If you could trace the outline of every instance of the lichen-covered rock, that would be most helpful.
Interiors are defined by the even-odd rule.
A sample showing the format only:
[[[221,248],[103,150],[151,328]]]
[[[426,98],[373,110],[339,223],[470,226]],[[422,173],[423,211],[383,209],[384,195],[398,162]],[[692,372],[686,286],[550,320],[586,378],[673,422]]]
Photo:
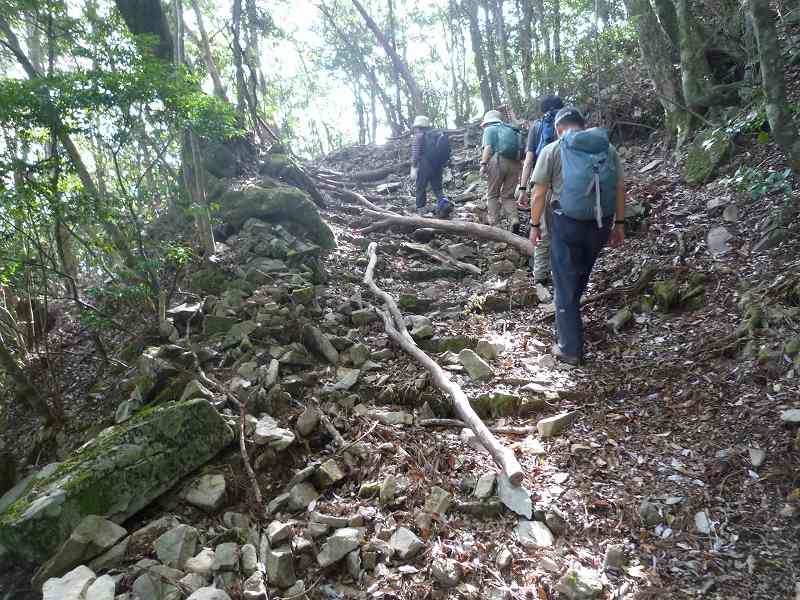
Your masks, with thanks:
[[[241,190],[231,190],[223,194],[219,202],[221,214],[226,223],[238,230],[249,218],[256,218],[271,222],[285,222],[296,223],[305,229],[310,239],[326,250],[335,248],[335,239],[329,226],[323,221],[317,208],[305,192],[295,188],[279,186],[272,188],[252,187]]]
[[[66,540],[81,520],[88,515],[98,515],[120,524],[173,486],[182,478],[213,457],[233,440],[233,433],[220,415],[205,399],[194,399],[145,409],[123,424],[108,428],[56,466],[50,468],[47,477],[32,478],[14,500],[0,512],[0,541],[20,559],[34,561],[46,559]]]
[[[708,130],[699,133],[689,148],[686,158],[684,173],[684,178],[687,183],[694,185],[704,183],[712,176],[715,171],[729,156],[733,147],[731,139],[721,132]]]

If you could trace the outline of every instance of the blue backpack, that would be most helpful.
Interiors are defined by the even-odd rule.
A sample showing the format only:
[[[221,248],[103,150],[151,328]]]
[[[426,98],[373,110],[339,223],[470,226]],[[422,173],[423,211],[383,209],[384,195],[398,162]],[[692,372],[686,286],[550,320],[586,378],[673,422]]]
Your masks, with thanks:
[[[424,137],[422,153],[434,168],[440,168],[447,164],[451,156],[451,149],[449,139],[447,132],[439,129],[433,129],[425,132]]]
[[[610,216],[615,212],[618,175],[615,163],[609,160],[609,147],[608,130],[600,128],[594,128],[586,130],[569,131],[560,138],[560,154],[562,166],[563,189],[559,198],[560,209],[567,216],[577,220],[587,221],[596,220],[599,228],[602,227],[602,218]]]
[[[557,136],[554,122],[557,111],[553,110],[548,112],[538,124],[537,145],[535,151],[535,156],[538,157],[545,146],[557,140]]]

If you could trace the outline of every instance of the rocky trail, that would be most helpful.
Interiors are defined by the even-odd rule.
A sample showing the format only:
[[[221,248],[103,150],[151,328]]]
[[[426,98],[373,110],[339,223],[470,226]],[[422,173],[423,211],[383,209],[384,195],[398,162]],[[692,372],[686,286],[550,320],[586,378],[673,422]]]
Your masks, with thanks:
[[[683,179],[697,164],[677,165],[650,139],[620,149],[629,175],[630,227],[624,248],[602,253],[583,308],[590,350],[585,368],[562,367],[548,354],[553,338],[551,289],[533,284],[520,246],[417,226],[377,231],[375,210],[410,214],[407,143],[401,140],[380,147],[352,147],[331,155],[307,172],[323,194],[324,210],[286,181],[308,186],[269,156],[213,188],[223,224],[217,255],[192,265],[169,312],[170,328],[126,342],[116,373],[76,396],[69,413],[87,415],[80,427],[33,439],[31,416],[12,414],[20,425],[4,445],[31,474],[0,500],[0,598],[46,598],[108,600],[363,598],[799,598],[800,594],[800,266],[797,192],[787,202],[767,195],[757,203],[719,180],[689,188]],[[391,341],[375,308],[383,308],[363,282],[371,241],[377,244],[376,283],[397,301],[415,341],[462,387],[473,407],[523,467],[522,488],[512,487],[421,366]],[[456,205],[454,221],[479,221],[485,184],[477,176],[475,148],[459,144],[446,190]],[[252,475],[243,465],[239,431]],[[31,581],[31,568],[48,558]]]

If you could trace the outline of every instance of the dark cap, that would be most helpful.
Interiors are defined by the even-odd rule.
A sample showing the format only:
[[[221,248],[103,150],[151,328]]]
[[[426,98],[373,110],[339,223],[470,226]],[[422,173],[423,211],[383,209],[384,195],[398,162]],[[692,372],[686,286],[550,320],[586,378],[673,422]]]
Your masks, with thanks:
[[[551,111],[561,109],[564,105],[563,100],[558,96],[552,95],[548,95],[543,97],[541,101],[541,109],[543,113],[547,113]]]
[[[564,124],[570,124],[577,125],[581,127],[585,127],[585,119],[581,112],[576,108],[572,106],[561,108],[556,115],[554,122],[555,125]]]

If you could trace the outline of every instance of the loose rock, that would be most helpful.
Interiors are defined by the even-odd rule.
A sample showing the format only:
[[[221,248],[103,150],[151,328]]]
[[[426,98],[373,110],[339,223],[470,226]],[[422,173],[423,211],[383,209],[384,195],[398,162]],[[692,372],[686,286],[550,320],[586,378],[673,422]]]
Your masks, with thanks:
[[[463,571],[459,563],[451,559],[446,559],[440,558],[433,561],[431,568],[431,574],[436,581],[443,587],[447,588],[451,588],[456,586],[460,583],[463,576]]]
[[[537,427],[540,437],[545,438],[556,436],[573,423],[579,413],[578,411],[569,411],[554,416],[539,420],[537,423]]]
[[[478,381],[491,379],[494,375],[493,369],[479,356],[473,350],[465,349],[460,351],[458,356],[460,362],[465,368],[471,379]]]
[[[401,560],[409,560],[415,556],[424,548],[424,544],[413,532],[406,528],[402,527],[397,529],[390,539],[389,544],[394,554]]]
[[[551,547],[554,543],[554,537],[548,526],[539,521],[534,521],[522,520],[514,530],[518,540],[523,547],[530,548],[542,548]]]
[[[183,569],[187,561],[194,556],[198,539],[198,533],[196,529],[187,525],[181,525],[164,533],[155,541],[154,548],[159,560],[164,564],[172,568]]]
[[[210,512],[216,511],[222,504],[226,490],[226,481],[223,475],[219,474],[209,474],[202,476],[193,482],[184,493],[184,500],[190,504],[205,511]]]
[[[293,585],[297,580],[294,568],[294,558],[291,549],[287,547],[282,547],[268,552],[266,565],[268,581],[272,585],[282,588],[287,588]]]
[[[596,597],[602,592],[603,586],[602,582],[599,576],[596,572],[581,567],[569,569],[559,580],[556,586],[556,590],[570,600],[590,600]]]
[[[347,554],[358,548],[362,537],[361,533],[358,529],[352,528],[343,528],[338,530],[323,544],[321,552],[317,556],[317,560],[320,566],[324,568],[333,564],[344,558]]]
[[[532,519],[533,509],[530,493],[522,486],[514,486],[505,474],[500,474],[497,479],[497,495],[502,503],[515,513],[528,519]]]

